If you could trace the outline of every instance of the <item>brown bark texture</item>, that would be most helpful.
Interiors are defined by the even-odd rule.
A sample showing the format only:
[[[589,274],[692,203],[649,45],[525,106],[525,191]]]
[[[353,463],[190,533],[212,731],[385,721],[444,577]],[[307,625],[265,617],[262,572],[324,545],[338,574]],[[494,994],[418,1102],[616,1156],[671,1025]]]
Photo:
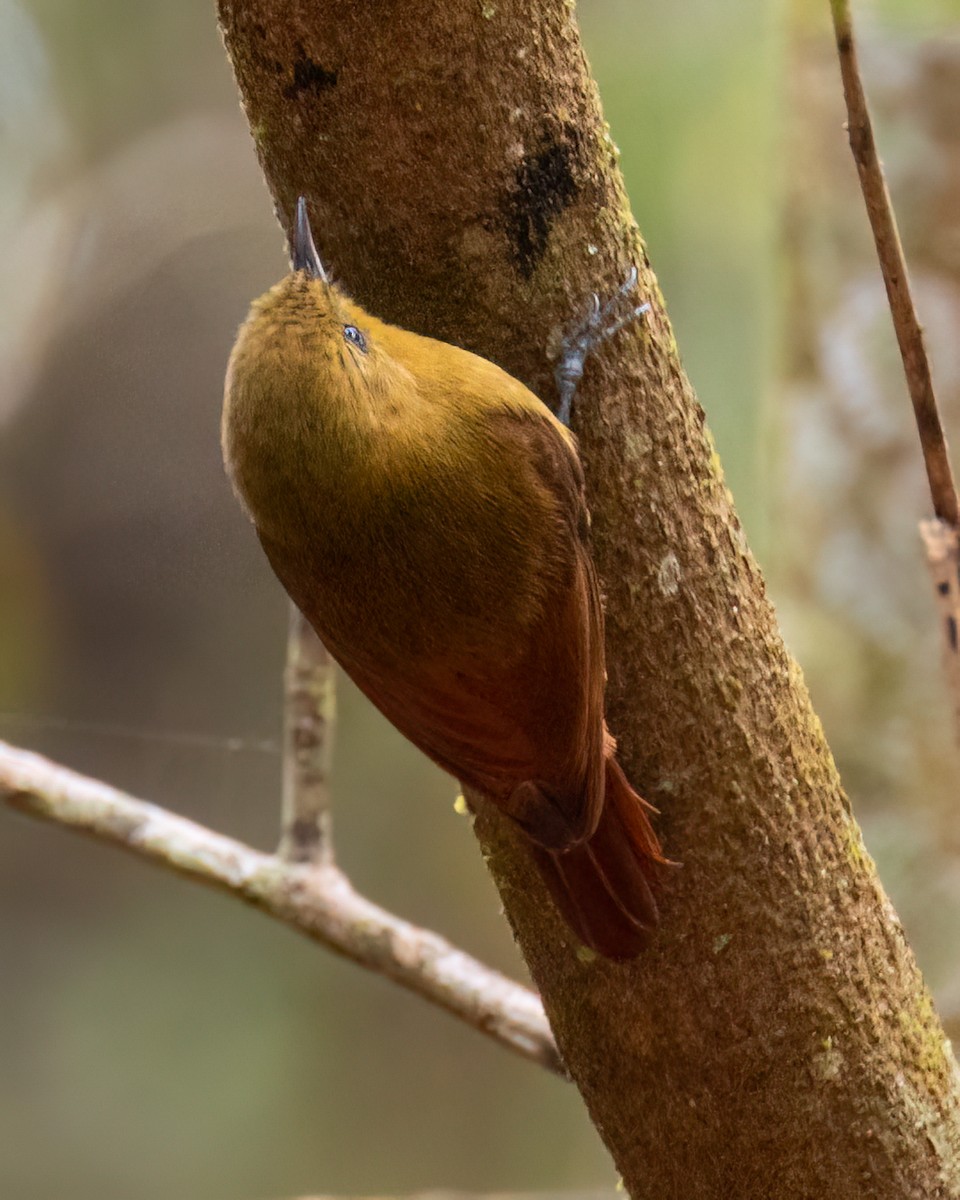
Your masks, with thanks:
[[[681,862],[664,887],[662,926],[648,953],[621,966],[579,953],[546,897],[519,838],[481,802],[475,828],[570,1071],[631,1195],[638,1198],[933,1197],[960,1195],[960,1133],[955,1062],[894,913],[876,878],[800,675],[783,644],[678,353],[624,188],[569,2],[551,0],[219,0],[220,21],[263,170],[286,229],[301,191],[310,199],[320,252],[359,303],[383,318],[484,354],[523,380],[549,403],[554,399],[550,348],[595,292],[611,294],[635,262],[655,311],[590,360],[575,409],[594,520],[596,558],[606,595],[610,722],[632,781],[659,809],[667,854]]]

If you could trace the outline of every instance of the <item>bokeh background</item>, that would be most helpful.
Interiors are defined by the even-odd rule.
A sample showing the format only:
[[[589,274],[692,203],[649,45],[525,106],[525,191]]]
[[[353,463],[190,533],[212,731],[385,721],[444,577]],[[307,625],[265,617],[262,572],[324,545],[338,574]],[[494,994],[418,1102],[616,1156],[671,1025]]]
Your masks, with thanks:
[[[249,300],[283,273],[286,258],[216,30],[213,5],[177,0],[0,0],[0,734],[267,849],[276,842],[280,681],[286,605],[221,474],[218,428],[224,359]],[[948,1023],[960,1031],[960,828],[957,759],[939,667],[934,613],[914,524],[929,508],[911,418],[845,138],[825,0],[656,3],[651,0],[580,0],[579,16],[641,226],[748,532],[819,708],[870,845]],[[233,1200],[310,1192],[387,1193],[442,1186],[483,1189],[613,1186],[614,1172],[572,1089],[422,1004],[229,901],[58,830],[0,810],[0,1196],[14,1200]],[[960,26],[959,0],[864,0],[858,5],[867,77],[949,426],[960,443]],[[345,686],[340,693],[334,785],[339,856],[364,891],[405,916],[431,925],[502,969],[523,974],[449,781],[434,771]]]

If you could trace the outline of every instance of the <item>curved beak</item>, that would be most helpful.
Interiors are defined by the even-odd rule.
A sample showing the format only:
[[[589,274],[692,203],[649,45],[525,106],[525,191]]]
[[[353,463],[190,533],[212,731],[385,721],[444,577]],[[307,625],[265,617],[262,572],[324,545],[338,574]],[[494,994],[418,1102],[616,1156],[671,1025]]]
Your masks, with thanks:
[[[330,282],[315,247],[308,214],[306,198],[301,195],[297,202],[292,241],[292,263],[294,271],[304,271],[311,277]]]

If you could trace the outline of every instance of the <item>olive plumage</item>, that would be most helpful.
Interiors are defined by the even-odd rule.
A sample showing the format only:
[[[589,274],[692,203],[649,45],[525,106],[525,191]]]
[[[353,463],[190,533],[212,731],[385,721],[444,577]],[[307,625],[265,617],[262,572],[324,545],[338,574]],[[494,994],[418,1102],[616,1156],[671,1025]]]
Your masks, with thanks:
[[[603,619],[598,582],[589,547],[589,518],[575,437],[527,387],[486,359],[385,323],[365,312],[328,279],[315,253],[302,203],[294,237],[294,271],[253,304],[231,354],[224,393],[223,448],[228,473],[279,579],[339,664],[397,728],[441,767],[497,804],[527,834],[533,856],[565,920],[585,944],[609,958],[630,958],[640,951],[656,922],[655,882],[662,858],[645,803],[631,788],[615,758],[615,744],[605,725]]]

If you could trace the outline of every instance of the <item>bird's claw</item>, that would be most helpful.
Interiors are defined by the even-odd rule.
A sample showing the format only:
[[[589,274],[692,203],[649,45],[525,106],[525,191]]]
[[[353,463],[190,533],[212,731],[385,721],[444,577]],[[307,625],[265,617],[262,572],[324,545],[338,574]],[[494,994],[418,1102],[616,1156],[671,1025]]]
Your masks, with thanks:
[[[638,271],[634,264],[623,284],[603,306],[597,293],[592,293],[588,312],[583,320],[562,340],[560,357],[555,372],[559,401],[556,415],[562,423],[569,426],[573,400],[588,357],[595,349],[650,309],[650,303],[631,307],[620,316],[614,316],[624,299],[632,293],[637,283]]]

